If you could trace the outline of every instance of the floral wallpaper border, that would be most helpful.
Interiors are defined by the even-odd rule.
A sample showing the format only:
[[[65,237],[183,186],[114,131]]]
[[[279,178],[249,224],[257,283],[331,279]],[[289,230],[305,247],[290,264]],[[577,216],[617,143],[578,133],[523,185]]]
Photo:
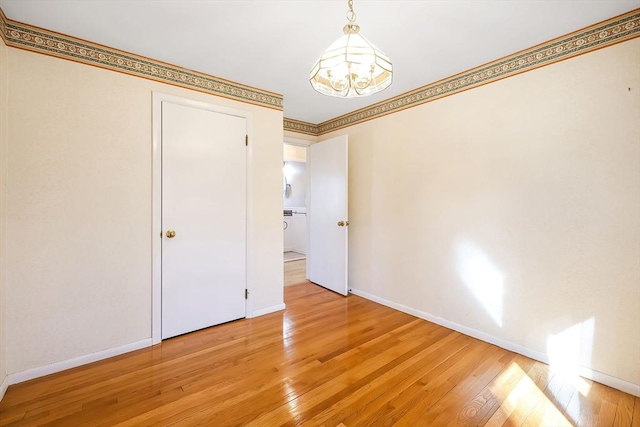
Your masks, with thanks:
[[[283,110],[283,96],[278,94],[255,88],[212,76],[118,50],[11,20],[0,10],[0,35],[8,46],[24,49],[128,74],[236,100],[279,110]]]

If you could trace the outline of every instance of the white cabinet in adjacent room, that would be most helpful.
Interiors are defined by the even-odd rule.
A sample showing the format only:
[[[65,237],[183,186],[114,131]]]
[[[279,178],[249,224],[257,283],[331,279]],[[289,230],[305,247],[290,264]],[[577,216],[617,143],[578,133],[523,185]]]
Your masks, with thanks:
[[[284,242],[284,252],[292,251],[292,222],[293,216],[284,216],[283,224]]]
[[[291,250],[303,254],[307,254],[307,223],[306,208],[299,208],[297,209],[293,209],[293,213],[290,224],[291,230],[290,238]]]

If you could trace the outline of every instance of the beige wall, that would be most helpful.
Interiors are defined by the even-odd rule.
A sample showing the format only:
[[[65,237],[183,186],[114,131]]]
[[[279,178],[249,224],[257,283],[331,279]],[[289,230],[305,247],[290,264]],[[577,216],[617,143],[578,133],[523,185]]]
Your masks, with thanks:
[[[555,358],[557,347],[582,365],[634,384],[640,384],[640,136],[640,39],[636,39],[323,136],[321,140],[343,133],[349,133],[350,287]]]
[[[306,162],[306,157],[307,153],[306,152],[307,148],[302,146],[298,146],[290,145],[285,143],[283,151],[283,157],[284,161],[289,161]]]
[[[285,140],[288,139],[300,140],[304,140],[310,142],[316,142],[318,141],[318,137],[310,135],[285,130],[284,133]]]
[[[248,248],[254,267],[247,273],[253,282],[251,298],[254,312],[283,303],[281,207],[283,118],[281,112],[199,93],[113,72],[11,48],[9,52],[10,97],[8,221],[7,336],[7,367],[10,374],[151,338],[151,246],[152,134],[151,95],[156,91],[252,112],[253,118],[250,179],[254,196],[248,205],[254,218]]]
[[[0,400],[2,397],[2,384],[5,380],[7,372],[6,369],[6,337],[5,333],[6,323],[6,312],[5,287],[6,265],[7,250],[6,249],[6,230],[5,226],[6,212],[6,189],[7,163],[7,140],[8,88],[7,63],[8,49],[0,37]]]

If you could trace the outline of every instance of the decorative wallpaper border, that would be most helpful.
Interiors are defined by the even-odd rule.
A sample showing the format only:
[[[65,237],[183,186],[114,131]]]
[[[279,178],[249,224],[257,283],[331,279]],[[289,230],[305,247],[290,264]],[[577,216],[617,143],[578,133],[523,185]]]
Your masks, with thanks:
[[[223,97],[279,110],[283,110],[283,96],[278,94],[212,76],[118,50],[8,19],[0,8],[0,35],[8,46],[19,48],[99,67],[161,82]]]
[[[577,31],[475,68],[352,112],[316,125],[317,129],[317,136],[400,111],[515,75],[602,48],[635,38],[640,36],[640,8]],[[284,129],[299,132],[294,125],[289,126],[286,119]],[[310,131],[314,125],[305,122],[305,128]]]
[[[309,135],[318,136],[318,125],[284,117],[284,131],[290,131]]]
[[[628,40],[640,37],[640,8],[627,13],[464,72],[318,124],[314,124],[293,119],[284,118],[284,130],[317,136],[423,104],[476,87]],[[103,68],[236,100],[279,110],[283,110],[283,95],[255,88],[118,50],[8,19],[0,8],[0,35],[8,46],[24,49]]]

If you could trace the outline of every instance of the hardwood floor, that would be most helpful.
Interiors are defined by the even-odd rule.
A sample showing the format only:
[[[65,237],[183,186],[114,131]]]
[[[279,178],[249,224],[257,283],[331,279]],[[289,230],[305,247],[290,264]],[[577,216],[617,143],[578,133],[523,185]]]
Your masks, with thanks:
[[[283,255],[284,255],[284,262],[299,260],[302,260],[306,258],[306,255],[298,252],[292,251],[285,251]]]
[[[640,399],[585,379],[563,379],[541,363],[352,295],[346,298],[308,283],[285,288],[287,310],[253,319],[242,320],[164,341],[159,345],[10,387],[0,406],[0,425],[123,426],[227,426],[236,425],[259,426],[297,425],[352,426],[388,425],[407,426],[481,425],[500,426],[576,425],[587,426],[640,426]]]
[[[295,285],[302,283],[310,283],[306,278],[306,259],[301,260],[289,261],[284,263],[284,286],[288,286]]]

